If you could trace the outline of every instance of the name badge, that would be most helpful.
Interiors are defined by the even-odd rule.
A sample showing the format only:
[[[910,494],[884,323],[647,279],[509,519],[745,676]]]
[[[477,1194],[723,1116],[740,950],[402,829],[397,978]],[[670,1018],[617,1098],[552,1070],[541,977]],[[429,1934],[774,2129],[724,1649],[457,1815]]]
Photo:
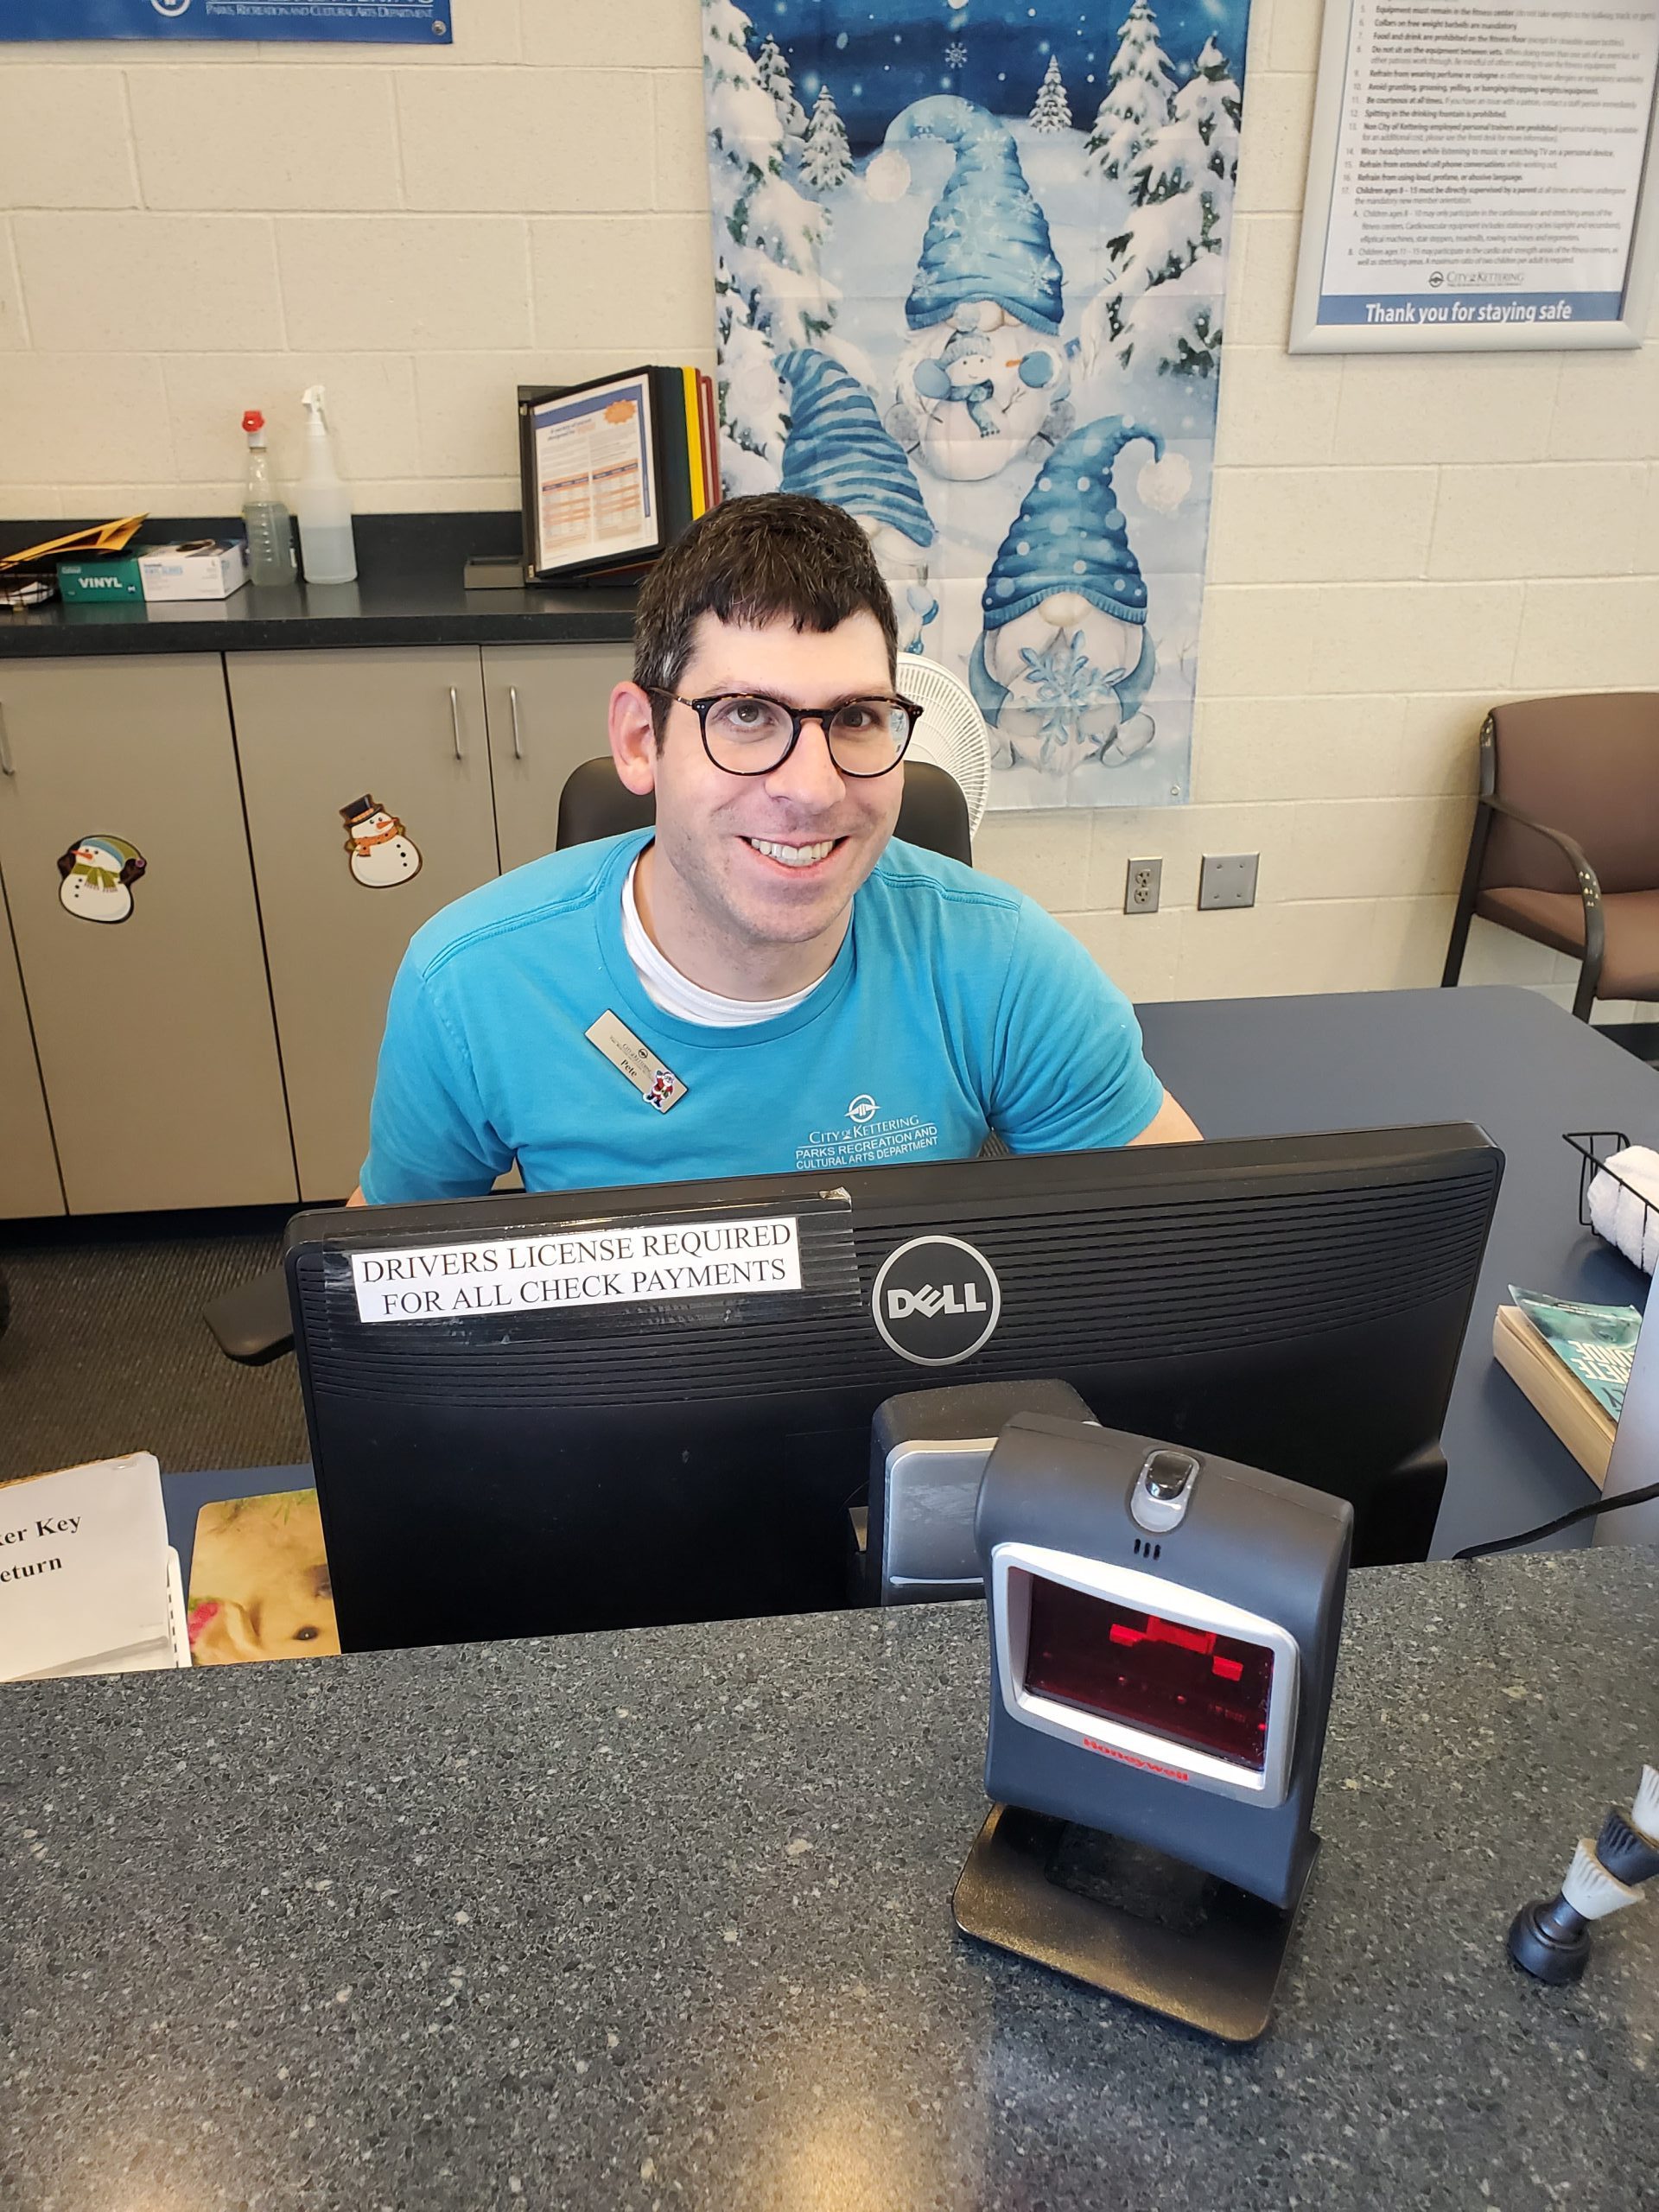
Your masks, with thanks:
[[[588,1039],[620,1071],[652,1108],[664,1114],[686,1094],[687,1086],[608,1008],[584,1032]]]

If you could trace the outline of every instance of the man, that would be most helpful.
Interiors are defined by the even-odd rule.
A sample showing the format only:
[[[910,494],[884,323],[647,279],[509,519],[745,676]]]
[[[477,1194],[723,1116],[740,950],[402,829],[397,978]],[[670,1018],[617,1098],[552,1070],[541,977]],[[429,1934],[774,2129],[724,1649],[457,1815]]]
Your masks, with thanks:
[[[467,894],[416,932],[392,989],[359,1198],[372,1204],[481,1193],[516,1160],[528,1189],[590,1187],[975,1155],[992,1129],[1016,1153],[1188,1140],[1199,1133],[1147,1067],[1129,1005],[1060,925],[1010,887],[893,839],[912,710],[896,694],[894,610],[862,530],[838,507],[779,493],[728,501],[691,527],[651,571],[639,598],[634,680],[613,693],[608,738],[621,781],[656,798],[656,829],[554,854]]]

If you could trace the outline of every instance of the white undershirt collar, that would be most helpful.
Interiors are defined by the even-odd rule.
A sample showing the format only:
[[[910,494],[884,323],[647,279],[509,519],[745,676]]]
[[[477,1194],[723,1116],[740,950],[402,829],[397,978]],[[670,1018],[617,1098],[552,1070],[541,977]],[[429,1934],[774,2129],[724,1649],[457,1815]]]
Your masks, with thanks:
[[[695,984],[672,965],[648,936],[639,914],[633,883],[639,862],[637,856],[628,870],[622,891],[622,928],[624,946],[645,994],[663,1012],[687,1022],[713,1027],[753,1026],[782,1016],[799,1007],[823,980],[821,976],[803,988],[774,999],[753,1001],[728,998]]]

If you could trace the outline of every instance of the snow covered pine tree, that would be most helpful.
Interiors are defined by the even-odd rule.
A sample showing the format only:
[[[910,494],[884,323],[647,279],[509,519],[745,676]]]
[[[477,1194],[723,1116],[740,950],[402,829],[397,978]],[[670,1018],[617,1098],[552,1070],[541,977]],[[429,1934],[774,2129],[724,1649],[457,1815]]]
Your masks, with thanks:
[[[1235,188],[1242,95],[1212,35],[1198,55],[1192,76],[1175,96],[1170,119],[1154,133],[1124,176],[1134,205],[1124,231],[1107,242],[1114,263],[1110,279],[1084,311],[1079,335],[1084,358],[1093,368],[1110,348],[1126,366],[1135,358],[1154,362],[1160,372],[1207,376],[1217,370],[1222,334],[1224,261]]]
[[[842,186],[852,170],[852,159],[845,129],[827,83],[821,86],[807,126],[801,169],[802,180],[812,192],[821,194]]]
[[[773,353],[812,344],[834,321],[835,294],[818,272],[818,255],[828,220],[823,210],[784,175],[785,135],[773,99],[761,82],[749,46],[751,22],[731,0],[702,0],[706,118],[709,141],[722,479],[730,494],[775,489],[781,472],[787,404]]]
[[[772,99],[785,137],[799,141],[804,137],[808,120],[795,92],[787,60],[773,37],[768,34],[756,58],[756,70],[759,80]]]
[[[1046,70],[1028,119],[1039,133],[1052,134],[1071,127],[1072,117],[1056,56],[1051,53]]]
[[[1085,154],[1107,177],[1127,180],[1129,169],[1153,135],[1168,118],[1174,83],[1168,58],[1160,47],[1159,28],[1148,0],[1136,0],[1119,31],[1121,44],[1111,67],[1108,88],[1085,146]]]

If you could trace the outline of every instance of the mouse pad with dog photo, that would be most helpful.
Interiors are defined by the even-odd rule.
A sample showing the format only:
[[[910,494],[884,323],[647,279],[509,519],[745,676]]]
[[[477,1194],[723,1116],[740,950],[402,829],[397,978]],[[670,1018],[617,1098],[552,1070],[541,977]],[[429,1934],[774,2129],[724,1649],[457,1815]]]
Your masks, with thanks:
[[[188,1630],[193,1662],[197,1666],[339,1654],[340,1647],[316,1495],[309,1488],[213,1503],[202,1507],[197,1519],[188,1605]]]

